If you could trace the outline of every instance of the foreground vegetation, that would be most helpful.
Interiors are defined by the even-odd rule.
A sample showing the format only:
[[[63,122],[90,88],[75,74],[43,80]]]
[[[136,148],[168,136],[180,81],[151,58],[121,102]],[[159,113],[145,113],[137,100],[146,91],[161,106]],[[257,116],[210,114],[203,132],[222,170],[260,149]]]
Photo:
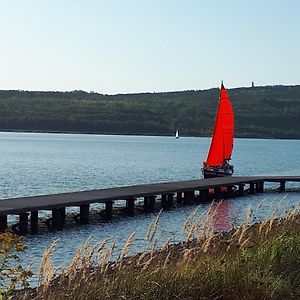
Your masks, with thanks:
[[[92,92],[88,93],[82,91],[62,92],[0,91],[0,130],[55,131],[124,134],[140,134],[173,135],[178,127],[181,135],[210,136],[213,128],[219,94],[219,89],[158,93],[152,93],[109,95],[104,95]],[[285,138],[300,138],[300,86],[265,86],[267,87],[239,88],[229,90],[235,112],[236,130],[236,137]]]
[[[167,242],[157,251],[155,235],[159,220],[159,215],[149,226],[147,236],[149,243],[149,251],[132,257],[127,255],[134,240],[135,232],[130,235],[117,259],[113,263],[109,261],[115,249],[115,243],[110,244],[108,239],[95,246],[91,246],[87,240],[79,249],[69,266],[57,278],[54,273],[51,262],[51,254],[56,242],[45,252],[40,269],[40,284],[38,288],[24,290],[15,295],[15,299],[300,299],[300,213],[295,209],[288,212],[281,218],[273,218],[250,226],[249,221],[250,211],[247,215],[243,224],[227,233],[214,233],[214,210],[212,207],[202,220],[195,219],[195,213],[189,217],[183,226],[186,233],[186,241],[179,244],[171,244]]]

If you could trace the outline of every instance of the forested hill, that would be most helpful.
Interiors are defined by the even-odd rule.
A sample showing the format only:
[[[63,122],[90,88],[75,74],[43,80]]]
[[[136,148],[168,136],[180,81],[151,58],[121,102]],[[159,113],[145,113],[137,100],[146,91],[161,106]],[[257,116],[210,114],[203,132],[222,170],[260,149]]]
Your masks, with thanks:
[[[115,134],[138,134],[167,135],[174,134],[176,129],[180,130],[180,135],[205,136],[210,136],[213,129],[219,94],[219,89],[202,90],[175,92],[108,95],[94,93],[87,93],[82,91],[64,92],[1,91],[0,92],[0,130],[52,131],[73,132],[108,133]],[[236,137],[281,138],[293,138],[300,139],[300,86],[267,86],[263,87],[228,89],[235,113],[235,119]]]

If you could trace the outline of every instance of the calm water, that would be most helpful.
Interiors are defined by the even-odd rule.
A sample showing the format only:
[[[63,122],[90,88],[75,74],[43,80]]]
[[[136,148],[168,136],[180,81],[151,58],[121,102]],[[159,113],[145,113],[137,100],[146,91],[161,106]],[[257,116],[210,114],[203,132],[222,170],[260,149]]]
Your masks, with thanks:
[[[1,170],[0,177],[1,198],[85,190],[89,189],[178,180],[199,179],[202,162],[206,156],[210,139],[206,138],[181,138],[177,140],[173,137],[114,136],[102,135],[27,133],[0,133],[1,154],[0,159]],[[35,269],[38,265],[42,254],[55,238],[60,240],[52,258],[56,266],[63,266],[69,262],[78,245],[91,236],[91,242],[95,243],[109,236],[117,240],[120,248],[132,230],[137,230],[136,242],[132,252],[143,251],[147,246],[144,237],[147,226],[156,214],[144,214],[133,218],[122,218],[109,222],[77,227],[69,227],[62,231],[46,232],[33,236],[28,236],[25,241],[29,248],[27,254],[23,257],[26,262],[32,262]],[[278,140],[236,139],[232,162],[235,167],[235,175],[299,175],[300,147],[300,140]],[[272,193],[223,201],[218,210],[218,227],[227,229],[242,220],[248,207],[254,210],[260,201],[265,200],[257,215],[258,218],[266,218],[270,212],[270,207],[274,207],[281,201],[282,210],[299,204],[300,196],[299,192],[281,194]],[[182,223],[197,206],[190,206],[163,212],[158,230],[158,238],[161,243],[170,238],[175,242],[183,238]],[[207,209],[208,204],[202,204],[199,209],[199,214]],[[300,184],[288,184],[288,188],[297,188]],[[41,214],[48,217],[46,212]]]

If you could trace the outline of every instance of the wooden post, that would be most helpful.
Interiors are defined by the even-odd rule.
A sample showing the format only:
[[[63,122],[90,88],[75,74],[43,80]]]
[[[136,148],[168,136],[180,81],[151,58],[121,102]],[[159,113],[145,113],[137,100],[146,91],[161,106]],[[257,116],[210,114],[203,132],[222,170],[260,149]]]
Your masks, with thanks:
[[[27,234],[28,230],[28,213],[20,213],[19,216],[19,230],[20,234]]]
[[[111,201],[105,202],[105,218],[108,220],[112,219],[113,207],[113,201],[109,200]]]
[[[188,191],[184,192],[184,204],[187,205],[191,204],[194,199],[194,191],[192,190],[193,191]]]
[[[280,187],[277,189],[281,192],[285,191],[286,186],[285,188],[286,181],[285,183],[285,181],[281,181],[280,183]]]
[[[255,193],[259,193],[259,187],[260,183],[258,182],[257,181],[254,185],[255,189],[254,187]]]
[[[144,197],[144,211],[149,211],[149,197],[147,196],[148,197]]]
[[[65,208],[54,208],[56,209],[52,209],[52,227],[55,229],[59,229],[63,227],[65,220]]]
[[[209,195],[209,190],[207,189],[202,189],[204,190],[200,190],[200,202],[204,202],[208,201]]]
[[[249,192],[250,194],[254,194],[255,192],[255,183],[251,182],[250,185]]]
[[[62,207],[60,208],[59,208],[61,216],[62,224],[63,227],[65,225],[66,217],[66,207]]]
[[[84,205],[80,205],[80,223],[83,224],[88,224],[89,222],[89,211],[90,205],[88,204],[82,204]]]
[[[156,200],[155,196],[149,196],[148,199],[148,210],[152,212],[153,211],[155,210],[155,203],[156,205],[155,198]]]
[[[168,195],[165,194],[161,195],[161,208],[166,209],[168,209],[168,205],[167,196]]]
[[[126,200],[126,210],[127,214],[132,215],[134,215],[135,205],[135,199],[136,198],[132,197]]]
[[[176,197],[177,204],[178,203],[182,203],[183,199],[182,194],[182,192],[177,192]]]
[[[226,186],[226,190],[227,189],[225,194],[226,198],[230,198],[233,197],[234,193],[233,195],[233,186]]]
[[[174,194],[173,193],[169,193],[167,196],[167,204],[169,208],[172,207],[174,198]]]
[[[0,231],[2,232],[6,230],[7,228],[7,215],[1,215],[0,218]]]
[[[30,214],[30,227],[32,232],[37,233],[38,231],[38,211],[32,211]]]
[[[239,184],[238,187],[239,185],[238,192],[239,196],[245,195],[244,194],[244,188],[245,184]]]
[[[256,185],[256,192],[259,193],[263,193],[264,191],[264,182],[258,182]]]
[[[222,197],[221,191],[221,187],[214,187],[214,199],[216,200],[220,200]]]

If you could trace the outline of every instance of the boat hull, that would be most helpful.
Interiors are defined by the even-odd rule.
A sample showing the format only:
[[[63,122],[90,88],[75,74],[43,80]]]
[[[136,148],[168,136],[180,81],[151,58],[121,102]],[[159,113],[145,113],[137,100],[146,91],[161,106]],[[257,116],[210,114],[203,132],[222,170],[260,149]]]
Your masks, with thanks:
[[[233,168],[229,168],[215,167],[214,168],[210,167],[206,167],[202,168],[202,173],[204,177],[204,178],[208,178],[221,177],[232,176],[233,172]]]

